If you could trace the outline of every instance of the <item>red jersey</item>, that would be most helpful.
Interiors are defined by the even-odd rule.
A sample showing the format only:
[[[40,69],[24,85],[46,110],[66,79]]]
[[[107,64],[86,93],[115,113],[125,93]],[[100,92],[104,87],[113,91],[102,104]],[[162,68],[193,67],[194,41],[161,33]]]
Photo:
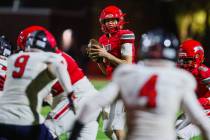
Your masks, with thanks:
[[[193,70],[192,73],[195,77],[197,81],[197,87],[196,91],[197,95],[198,98],[205,97],[210,97],[209,91],[210,89],[210,68],[206,67],[208,66],[202,65],[200,66],[196,69]]]
[[[100,37],[99,39],[99,43],[100,43],[104,46],[107,51],[113,55],[118,58],[121,58],[123,49],[127,49],[126,48],[122,48],[122,45],[128,43],[132,44],[131,48],[133,60],[134,63],[135,61],[135,48],[134,46],[135,36],[133,32],[129,30],[119,30],[118,32],[111,34],[111,37],[109,37],[105,34]],[[108,77],[109,77],[113,74],[112,73],[116,66],[113,65],[108,62],[106,62],[106,72]]]
[[[202,65],[200,66],[196,69],[193,70],[192,73],[195,77],[197,82],[197,87],[196,91],[198,99],[199,103],[200,102],[204,109],[210,109],[210,68],[206,67],[208,66]]]
[[[71,81],[72,85],[84,77],[84,74],[81,68],[79,68],[78,64],[76,62],[72,57],[65,53],[59,50],[58,49],[56,53],[61,54],[66,61],[67,65],[67,69],[70,76]],[[52,90],[53,96],[54,96],[58,95],[64,91],[61,86],[59,82],[57,82],[53,85]]]

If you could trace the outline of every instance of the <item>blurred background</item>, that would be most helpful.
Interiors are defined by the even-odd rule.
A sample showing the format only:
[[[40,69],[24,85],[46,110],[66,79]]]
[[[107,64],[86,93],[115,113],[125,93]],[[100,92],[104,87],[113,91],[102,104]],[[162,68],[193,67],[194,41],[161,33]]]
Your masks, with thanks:
[[[135,45],[138,46],[141,34],[150,29],[156,27],[163,27],[169,31],[171,31],[179,37],[180,41],[188,38],[192,38],[196,39],[202,43],[205,49],[206,58],[205,65],[210,66],[210,0],[133,0],[99,0],[75,0],[77,1],[69,0],[1,0],[0,3],[0,33],[6,35],[15,47],[17,36],[21,30],[30,25],[40,25],[45,27],[51,31],[55,36],[59,45],[60,46],[64,46],[63,50],[70,54],[79,64],[88,75],[101,75],[95,64],[89,60],[85,53],[85,48],[87,45],[90,38],[98,38],[102,33],[100,29],[99,18],[100,11],[106,6],[113,4],[121,8],[126,15],[125,19],[129,23],[125,25],[135,33],[136,37]],[[73,38],[70,40],[67,38]]]

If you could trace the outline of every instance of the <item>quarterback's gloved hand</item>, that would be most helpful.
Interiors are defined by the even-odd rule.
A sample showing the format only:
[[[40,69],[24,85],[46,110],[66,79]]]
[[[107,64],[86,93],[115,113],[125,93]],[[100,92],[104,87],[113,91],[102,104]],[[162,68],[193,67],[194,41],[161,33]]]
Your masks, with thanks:
[[[81,131],[84,126],[84,124],[77,120],[75,123],[70,137],[69,140],[77,140],[80,135]]]

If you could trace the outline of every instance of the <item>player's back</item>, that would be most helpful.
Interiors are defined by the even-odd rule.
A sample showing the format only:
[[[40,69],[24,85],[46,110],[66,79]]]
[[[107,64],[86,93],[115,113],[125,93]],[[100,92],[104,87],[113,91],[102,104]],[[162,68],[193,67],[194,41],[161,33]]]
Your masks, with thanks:
[[[118,69],[115,74],[115,78],[120,86],[121,95],[125,103],[127,113],[128,129],[128,140],[137,140],[139,136],[140,139],[161,140],[170,140],[175,139],[175,135],[174,124],[176,118],[176,114],[179,110],[181,101],[183,98],[186,91],[187,93],[187,88],[191,88],[195,85],[193,77],[185,71],[175,68],[175,66],[161,67],[155,67],[139,65],[125,65]]]
[[[8,62],[7,79],[6,79],[3,93],[0,99],[0,123],[14,124],[23,125],[31,125],[36,118],[34,112],[41,106],[43,95],[38,95],[38,92],[45,87],[48,83],[55,78],[47,72],[47,64],[62,60],[59,55],[54,53],[44,52],[28,52],[24,53],[15,54],[9,57]]]

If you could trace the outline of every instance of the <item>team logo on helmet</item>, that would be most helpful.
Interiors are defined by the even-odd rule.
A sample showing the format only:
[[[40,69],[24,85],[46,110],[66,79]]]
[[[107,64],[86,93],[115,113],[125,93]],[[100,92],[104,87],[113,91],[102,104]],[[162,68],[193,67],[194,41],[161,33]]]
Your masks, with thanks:
[[[109,14],[104,17],[106,18],[113,18],[115,16],[113,14]]]
[[[202,46],[195,46],[194,49],[195,52],[199,51],[203,51],[204,53],[204,50]]]

